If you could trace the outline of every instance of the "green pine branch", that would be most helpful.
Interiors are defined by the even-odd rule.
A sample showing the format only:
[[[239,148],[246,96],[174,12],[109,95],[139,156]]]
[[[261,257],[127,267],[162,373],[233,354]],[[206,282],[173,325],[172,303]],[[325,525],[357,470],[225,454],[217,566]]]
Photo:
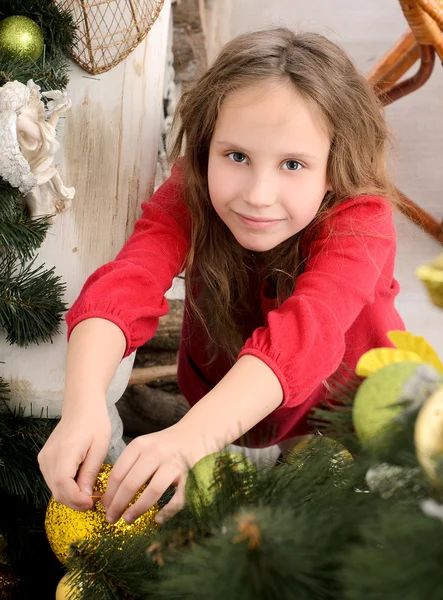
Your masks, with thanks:
[[[378,506],[374,513],[361,527],[362,537],[359,544],[350,544],[343,556],[340,576],[344,593],[341,600],[418,600],[443,598],[443,579],[441,575],[441,566],[443,562],[443,538],[441,521],[427,517],[413,505],[387,505],[383,503]]]
[[[43,265],[38,267],[34,266],[35,259],[27,265],[17,265],[11,258],[3,257],[0,261],[0,327],[6,334],[8,343],[26,347],[31,343],[35,343],[51,341],[53,336],[58,333],[63,313],[67,307],[62,298],[65,289],[65,285],[59,276],[55,275],[54,268],[45,270]]]
[[[0,178],[0,222],[5,221],[12,222],[16,220],[18,208],[22,200],[22,196],[18,189],[11,187],[7,182]]]
[[[362,379],[356,376],[352,376],[348,381],[337,380],[330,382],[328,395],[326,401],[320,406],[314,409],[311,417],[309,423],[313,430],[318,432],[327,437],[339,441],[353,454],[362,451],[354,430],[352,416],[352,410],[354,399]]]
[[[387,599],[396,600],[406,597],[395,582],[401,580],[394,556],[401,555],[401,560],[410,570],[415,559],[415,571],[422,577],[428,568],[434,585],[441,576],[440,562],[432,560],[433,550],[421,553],[423,542],[408,534],[409,522],[417,531],[422,528],[430,545],[438,535],[437,549],[441,546],[441,525],[428,519],[421,511],[420,502],[429,494],[423,472],[407,469],[380,475],[383,486],[369,489],[366,480],[367,469],[374,466],[374,458],[364,453],[354,461],[337,461],[334,446],[323,436],[317,436],[298,452],[296,461],[258,471],[252,481],[248,472],[224,460],[215,479],[218,488],[212,505],[205,510],[188,505],[154,534],[126,540],[124,544],[116,537],[75,545],[68,563],[73,583],[81,587],[83,600],[124,598],[159,600],[226,600],[353,600],[364,597],[373,600],[383,597],[383,588],[375,581],[381,568],[385,571],[384,579],[397,589]],[[422,600],[420,581],[414,580],[413,594],[407,595],[408,600]],[[374,593],[366,596],[364,582],[370,580]],[[399,547],[395,546],[395,536],[403,541]],[[390,519],[389,514],[397,514],[396,524]]]
[[[14,58],[9,58],[0,51],[0,86],[16,80],[25,84],[31,79],[41,87],[42,91],[48,91],[56,89],[64,90],[69,82],[68,74],[68,66],[65,55],[59,54],[55,54],[50,58],[40,59],[36,62],[29,60]]]
[[[50,225],[46,217],[42,217],[37,219],[32,219],[25,213],[20,211],[17,215],[15,222],[0,221],[0,247],[9,254],[15,254],[20,261],[30,260],[41,245],[45,238]]]
[[[337,558],[333,550],[339,551],[359,521],[360,513],[355,509],[351,518],[346,508],[355,497],[351,484],[345,489],[336,485],[337,477],[332,468],[325,446],[322,453],[312,454],[312,461],[295,465],[285,464],[280,467],[257,472],[251,488],[250,472],[224,460],[216,479],[216,485],[221,485],[211,506],[206,510],[195,511],[188,505],[155,534],[126,540],[124,544],[117,538],[107,538],[74,546],[67,567],[72,570],[72,582],[81,586],[83,600],[99,598],[193,599],[234,600],[293,600],[333,600],[337,584]],[[285,489],[285,494],[273,494],[276,488]],[[339,503],[344,503],[344,512],[336,510]]]
[[[297,512],[276,506],[268,507],[255,506],[243,510],[227,519],[220,530],[204,544],[196,546],[180,556],[165,570],[164,576],[155,587],[154,598],[173,600],[202,600],[208,598],[212,600],[244,600],[333,600],[336,596],[337,588],[332,567],[336,561],[336,557],[327,552],[330,541],[325,535],[317,546],[318,536],[311,530],[312,520],[307,518],[302,508]]]
[[[17,190],[8,185],[4,182],[0,182],[0,250],[10,256],[16,256],[19,261],[30,260],[41,245],[45,238],[50,225],[47,218],[32,219],[27,212],[20,207],[24,205],[24,198]]]
[[[70,574],[70,582],[75,586],[80,585],[82,590],[82,596],[85,600],[101,598],[103,600],[117,600],[123,598],[129,600],[141,598],[151,598],[152,582],[157,581],[159,568],[157,564],[151,560],[148,550],[152,543],[152,534],[148,533],[139,536],[127,539],[123,543],[120,537],[104,537],[94,542],[84,542],[73,545],[67,564]]]
[[[20,499],[29,503],[36,508],[45,506],[49,498],[49,491],[38,468],[37,456],[58,420],[41,418],[44,415],[34,415],[40,418],[25,417],[22,412],[10,409],[7,398],[4,398],[4,404],[0,414],[0,446],[1,452],[0,475],[0,492]]]

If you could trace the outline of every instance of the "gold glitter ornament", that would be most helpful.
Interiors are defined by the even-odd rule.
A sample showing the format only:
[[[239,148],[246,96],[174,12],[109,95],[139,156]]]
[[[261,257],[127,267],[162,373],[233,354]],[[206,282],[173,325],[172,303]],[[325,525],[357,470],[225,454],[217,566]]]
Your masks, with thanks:
[[[149,529],[153,531],[158,527],[154,520],[159,510],[158,504],[152,507],[131,524],[127,524],[121,517],[114,525],[106,521],[106,511],[100,501],[96,502],[93,508],[84,512],[80,512],[67,507],[51,498],[46,511],[45,526],[47,538],[53,551],[60,561],[64,564],[68,557],[71,544],[81,541],[97,539],[101,536],[120,536],[123,544],[127,540],[144,533]],[[113,465],[103,464],[98,475],[95,488],[100,494],[104,494],[109,476]],[[147,485],[143,485],[131,501],[130,507],[139,497]]]
[[[57,587],[56,592],[56,600],[81,600],[81,591],[75,588],[70,584],[68,582],[69,573],[66,573],[60,581]]]
[[[0,49],[8,58],[29,58],[35,61],[39,59],[43,52],[44,44],[44,40],[42,32],[39,26],[31,19],[25,16],[10,16],[0,22]]]

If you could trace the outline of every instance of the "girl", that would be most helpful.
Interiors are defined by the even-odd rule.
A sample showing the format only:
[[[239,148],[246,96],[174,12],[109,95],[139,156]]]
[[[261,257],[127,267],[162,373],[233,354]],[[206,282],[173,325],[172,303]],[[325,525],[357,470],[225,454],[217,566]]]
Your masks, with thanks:
[[[40,467],[55,499],[82,511],[92,506],[91,491],[110,442],[110,425],[105,402],[106,390],[120,361],[154,335],[159,319],[169,309],[164,296],[174,277],[186,267],[186,306],[179,360],[179,385],[192,408],[180,422],[166,430],[134,439],[117,460],[102,500],[111,523],[123,515],[128,523],[150,508],[171,484],[177,487],[175,496],[156,518],[159,522],[183,506],[187,466],[239,439],[251,448],[280,444],[309,432],[307,422],[310,410],[324,400],[328,377],[351,373],[361,355],[373,347],[390,345],[385,333],[404,326],[393,304],[399,288],[394,278],[395,236],[385,160],[386,125],[373,91],[341,49],[320,35],[276,29],[242,35],[228,44],[211,67],[182,98],[175,118],[178,129],[171,156],[176,165],[170,178],[146,205],[132,235],[115,260],[93,273],[67,316],[70,335],[63,416],[39,456]],[[126,509],[135,492],[149,479],[149,484],[137,503]]]

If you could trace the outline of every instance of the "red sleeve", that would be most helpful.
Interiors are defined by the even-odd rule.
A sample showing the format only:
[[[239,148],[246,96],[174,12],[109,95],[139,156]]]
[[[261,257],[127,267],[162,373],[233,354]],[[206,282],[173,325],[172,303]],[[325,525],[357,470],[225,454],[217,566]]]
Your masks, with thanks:
[[[190,221],[188,211],[182,200],[183,188],[178,169],[174,168],[171,176],[157,191],[148,202],[142,203],[143,215],[136,223],[134,231],[115,259],[96,270],[87,280],[78,298],[66,316],[69,337],[74,327],[80,322],[89,318],[102,318],[113,322],[122,330],[126,338],[125,357],[155,335],[160,317],[168,312],[168,304],[164,295],[171,286],[174,277],[182,272],[189,243]]]
[[[244,346],[239,356],[252,354],[264,361],[278,377],[284,392],[283,406],[296,406],[302,403],[318,386],[338,369],[345,353],[345,334],[358,316],[364,306],[373,302],[375,290],[385,264],[395,256],[395,232],[390,204],[385,199],[374,197],[362,197],[345,202],[335,209],[317,237],[309,244],[305,271],[297,280],[294,294],[277,309],[268,313],[267,326],[256,329]]]

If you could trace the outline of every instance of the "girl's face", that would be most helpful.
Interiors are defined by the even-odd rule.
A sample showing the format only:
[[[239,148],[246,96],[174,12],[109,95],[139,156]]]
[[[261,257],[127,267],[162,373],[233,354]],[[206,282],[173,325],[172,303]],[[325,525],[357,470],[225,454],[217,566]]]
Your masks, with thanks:
[[[331,187],[327,177],[327,166],[330,147],[330,138],[324,118],[314,104],[306,100],[298,93],[293,84],[284,82],[265,81],[231,93],[226,98],[221,107],[209,150],[208,181],[210,198],[216,212],[244,248],[259,252],[270,250],[300,231],[308,225],[316,215],[326,193]]]

